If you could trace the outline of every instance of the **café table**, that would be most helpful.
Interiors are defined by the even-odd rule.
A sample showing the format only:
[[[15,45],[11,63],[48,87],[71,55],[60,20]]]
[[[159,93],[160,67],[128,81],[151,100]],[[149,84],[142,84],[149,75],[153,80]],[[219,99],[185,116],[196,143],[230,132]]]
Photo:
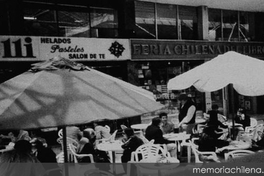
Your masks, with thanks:
[[[111,163],[115,163],[116,161],[115,155],[117,151],[123,151],[123,148],[121,147],[123,143],[121,142],[123,141],[117,140],[116,140],[112,142],[103,142],[96,145],[98,146],[96,146],[98,150],[109,152],[111,152],[112,156],[111,161]]]
[[[184,132],[181,133],[172,133],[164,134],[163,137],[168,140],[171,141],[175,141],[176,146],[177,145],[179,153],[181,150],[181,142],[183,147],[186,142],[186,140],[190,139],[191,134],[187,134]],[[188,163],[190,163],[191,157],[191,146],[187,145],[186,144],[187,148],[187,155]]]
[[[146,134],[145,133],[146,128],[150,125],[150,123],[148,124],[137,124],[131,125],[131,127],[132,129],[142,131],[142,134]]]
[[[178,142],[178,144],[181,142],[186,142],[186,140],[190,139],[191,134],[187,134],[184,132],[180,133],[172,133],[164,134],[163,137],[168,140],[171,141],[175,141],[176,146]],[[178,149],[180,152],[180,150],[179,146],[181,145],[178,145]]]
[[[132,130],[133,129],[140,130],[144,130],[151,124],[135,124],[131,125]]]

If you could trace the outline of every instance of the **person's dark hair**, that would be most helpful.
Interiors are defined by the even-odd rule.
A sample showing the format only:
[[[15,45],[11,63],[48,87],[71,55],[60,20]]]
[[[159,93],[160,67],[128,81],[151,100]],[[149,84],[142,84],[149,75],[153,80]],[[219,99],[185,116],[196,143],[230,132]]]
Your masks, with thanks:
[[[167,113],[166,112],[162,112],[159,114],[159,118],[162,118],[163,116],[167,116]]]
[[[20,140],[16,142],[14,148],[16,151],[23,153],[31,153],[32,147],[32,146],[29,141],[25,140]]]
[[[134,130],[131,128],[127,128],[123,130],[125,131],[123,132],[128,136],[126,137],[130,137],[134,135]]]
[[[247,113],[246,112],[244,108],[238,108],[238,112],[239,112],[243,114]]]
[[[218,108],[219,108],[217,104],[213,104],[212,106],[212,110],[218,110]]]
[[[178,98],[180,101],[183,100],[188,100],[188,98],[187,94],[183,93],[181,94],[180,94]]]
[[[42,133],[41,129],[37,129],[33,131],[32,130],[32,134],[37,137],[43,137],[43,131]]]
[[[92,128],[85,128],[87,129],[83,130],[83,137],[85,137],[90,140],[92,140],[96,137],[95,132]]]
[[[35,143],[35,147],[38,149],[40,149],[44,147],[43,143],[39,140],[37,140],[33,143]]]
[[[12,130],[9,132],[14,133],[12,134],[16,137],[19,135],[20,131],[21,130]]]
[[[156,126],[157,126],[161,123],[161,119],[158,117],[156,117],[152,119],[152,124]]]

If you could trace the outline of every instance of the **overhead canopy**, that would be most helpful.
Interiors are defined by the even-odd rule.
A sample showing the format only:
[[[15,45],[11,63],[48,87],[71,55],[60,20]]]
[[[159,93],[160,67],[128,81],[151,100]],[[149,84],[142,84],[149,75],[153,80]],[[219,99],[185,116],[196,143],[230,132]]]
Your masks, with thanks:
[[[213,59],[186,72],[169,80],[168,85],[168,90],[181,90],[186,89],[193,86],[200,91],[205,92],[210,92],[218,90],[223,88],[229,84],[232,84],[234,89],[241,95],[250,96],[257,96],[264,95],[264,61],[238,53],[233,51],[229,51],[224,54],[220,55]]]
[[[0,129],[25,129],[50,127],[82,124],[101,119],[110,119],[110,120],[141,115],[141,114],[157,110],[163,107],[163,105],[155,101],[153,94],[148,91],[105,74],[90,68],[77,71],[73,69],[64,69],[56,68],[52,65],[53,60],[38,66],[40,68],[50,68],[34,72],[26,72],[5,82],[0,85]],[[71,61],[63,59],[58,61],[68,63]]]

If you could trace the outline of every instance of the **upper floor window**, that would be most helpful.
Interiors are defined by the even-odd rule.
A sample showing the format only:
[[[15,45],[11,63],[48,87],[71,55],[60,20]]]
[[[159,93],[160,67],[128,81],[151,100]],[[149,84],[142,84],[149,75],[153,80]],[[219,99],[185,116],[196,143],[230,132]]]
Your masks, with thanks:
[[[195,7],[182,6],[178,6],[174,5],[153,3],[144,2],[140,2],[136,1],[135,4],[135,22],[136,20],[135,28],[136,36],[137,38],[156,39],[178,39],[193,40],[197,38],[197,15]]]
[[[54,36],[58,35],[57,22],[56,12],[52,4],[32,4],[28,3],[24,5],[24,17],[23,15],[24,23],[24,30],[26,35],[43,36]]]
[[[198,36],[197,29],[197,14],[196,9],[195,7],[179,6],[179,30],[180,28],[179,36],[180,34],[179,39],[183,39],[190,40],[197,39],[197,34]]]
[[[111,37],[118,37],[118,26],[117,13],[115,10],[111,9],[105,9],[91,8],[90,14],[91,26],[91,33],[92,37],[102,37],[106,38]]]
[[[214,9],[210,9],[208,10],[209,22],[209,40],[212,41],[250,41],[255,39],[254,31],[255,29],[254,25],[255,21],[254,18],[254,14],[249,12],[243,12],[227,10]]]
[[[89,8],[85,6],[76,6],[64,4],[60,4],[56,5],[51,3],[39,4],[41,3],[24,3],[24,25],[25,33],[29,35],[44,36],[56,36],[79,37],[87,37],[110,38],[114,38],[118,37],[118,27],[117,12],[112,9],[104,9],[93,7]]]
[[[135,27],[136,37],[141,38],[151,39],[155,39],[156,38],[155,19],[155,4],[153,3],[139,2],[135,2],[135,23],[136,21]]]
[[[176,6],[164,4],[157,4],[157,26],[158,38],[161,39],[178,39],[177,23],[176,22],[177,17],[176,10]]]

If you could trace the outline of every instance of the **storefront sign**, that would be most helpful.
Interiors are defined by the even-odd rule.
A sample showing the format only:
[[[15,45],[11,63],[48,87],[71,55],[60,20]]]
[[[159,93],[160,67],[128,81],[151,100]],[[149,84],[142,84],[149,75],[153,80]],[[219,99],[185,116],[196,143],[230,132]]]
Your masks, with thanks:
[[[46,60],[52,58],[56,56],[61,56],[70,59],[78,61],[82,61],[87,60],[87,61],[112,60],[127,60],[131,58],[130,46],[129,45],[129,40],[123,39],[108,39],[88,38],[48,37],[42,37],[20,36],[0,36],[0,61],[20,61],[24,60],[28,61],[41,60]]]
[[[132,54],[132,59],[135,60],[139,59],[140,60],[144,59],[157,60],[167,59],[174,60],[187,58],[191,60],[199,60],[202,58],[207,58],[214,57],[220,54],[222,54],[228,51],[235,51],[247,55],[258,57],[264,57],[264,43],[240,42],[215,42],[193,41],[173,41],[165,40],[167,41],[159,40],[131,40]]]

